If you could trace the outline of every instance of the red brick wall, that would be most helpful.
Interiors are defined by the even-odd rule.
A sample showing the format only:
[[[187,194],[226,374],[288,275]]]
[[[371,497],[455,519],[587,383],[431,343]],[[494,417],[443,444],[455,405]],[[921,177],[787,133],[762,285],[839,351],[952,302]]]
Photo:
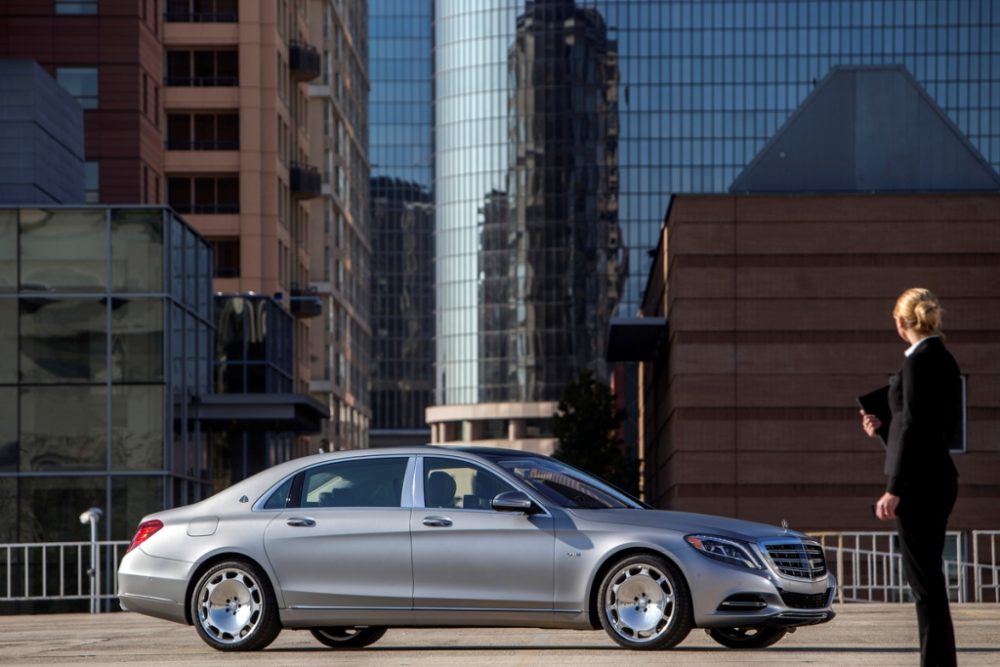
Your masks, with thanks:
[[[163,136],[162,119],[158,123],[154,91],[159,86],[162,101],[163,47],[158,33],[162,28],[153,15],[154,5],[162,12],[162,4],[146,0],[101,0],[97,16],[55,16],[53,2],[41,0],[9,0],[0,6],[0,58],[36,59],[54,77],[56,68],[64,66],[99,67],[99,109],[85,111],[85,159],[100,161],[100,195],[102,203],[159,203],[165,200],[163,182],[158,202],[151,179],[163,174]],[[142,105],[142,73],[147,75],[149,96],[145,114]],[[143,189],[144,166],[151,176],[148,191]]]
[[[1000,528],[1000,195],[950,195],[730,196],[676,196],[666,223],[666,283],[648,288],[646,311],[669,318],[669,336],[654,365],[644,367],[644,439],[647,500],[660,507],[725,514],[774,523],[786,517],[793,527],[809,530],[887,529],[871,517],[869,506],[884,488],[882,447],[861,433],[854,397],[882,385],[901,363],[906,345],[897,336],[890,318],[895,299],[905,288],[920,285],[937,292],[946,310],[944,325],[948,344],[968,378],[969,422],[968,453],[954,455],[961,474],[960,498],[950,525],[953,529]]]

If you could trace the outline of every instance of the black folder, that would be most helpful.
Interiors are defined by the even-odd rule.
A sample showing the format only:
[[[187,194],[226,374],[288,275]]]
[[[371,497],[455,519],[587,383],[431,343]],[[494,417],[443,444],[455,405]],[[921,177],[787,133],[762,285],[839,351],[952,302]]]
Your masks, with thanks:
[[[881,425],[876,432],[883,444],[886,445],[889,433],[889,428],[891,420],[891,411],[889,407],[888,396],[889,386],[888,385],[856,398],[857,402],[864,412],[875,416],[881,421]]]

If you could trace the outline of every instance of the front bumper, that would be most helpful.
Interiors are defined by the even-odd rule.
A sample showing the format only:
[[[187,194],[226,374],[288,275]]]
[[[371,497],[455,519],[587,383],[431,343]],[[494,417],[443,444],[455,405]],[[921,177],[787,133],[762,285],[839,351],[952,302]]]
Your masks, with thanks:
[[[686,558],[684,570],[691,590],[695,626],[702,628],[722,628],[767,626],[788,628],[828,622],[836,616],[831,605],[836,597],[837,579],[829,573],[814,581],[787,578],[771,570],[751,570],[716,562],[694,553],[698,558]]]

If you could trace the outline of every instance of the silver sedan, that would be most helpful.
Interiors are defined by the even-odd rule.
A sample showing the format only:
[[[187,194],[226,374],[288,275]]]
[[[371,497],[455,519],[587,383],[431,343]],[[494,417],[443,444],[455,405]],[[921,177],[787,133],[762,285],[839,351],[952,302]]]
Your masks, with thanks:
[[[193,626],[212,648],[229,651],[262,649],[284,628],[309,629],[319,642],[334,648],[362,647],[376,641],[392,626],[487,626],[604,629],[615,642],[630,649],[662,649],[677,645],[694,628],[705,628],[717,642],[735,648],[764,648],[798,626],[829,622],[836,584],[819,545],[804,534],[772,526],[714,516],[654,510],[596,478],[548,457],[503,449],[415,447],[323,454],[289,461],[243,481],[199,503],[144,517],[117,573],[122,608]]]

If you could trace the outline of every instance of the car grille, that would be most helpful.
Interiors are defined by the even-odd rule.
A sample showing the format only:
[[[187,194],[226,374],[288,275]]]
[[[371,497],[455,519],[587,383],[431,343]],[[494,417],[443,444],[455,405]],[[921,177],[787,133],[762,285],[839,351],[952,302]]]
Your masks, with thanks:
[[[821,609],[826,607],[830,593],[830,589],[823,593],[813,594],[803,594],[790,592],[781,590],[781,596],[782,600],[787,607],[795,609]]]
[[[767,554],[776,568],[784,575],[797,578],[814,580],[826,575],[827,571],[825,558],[823,550],[818,544],[799,542],[792,542],[770,543],[765,545]]]

